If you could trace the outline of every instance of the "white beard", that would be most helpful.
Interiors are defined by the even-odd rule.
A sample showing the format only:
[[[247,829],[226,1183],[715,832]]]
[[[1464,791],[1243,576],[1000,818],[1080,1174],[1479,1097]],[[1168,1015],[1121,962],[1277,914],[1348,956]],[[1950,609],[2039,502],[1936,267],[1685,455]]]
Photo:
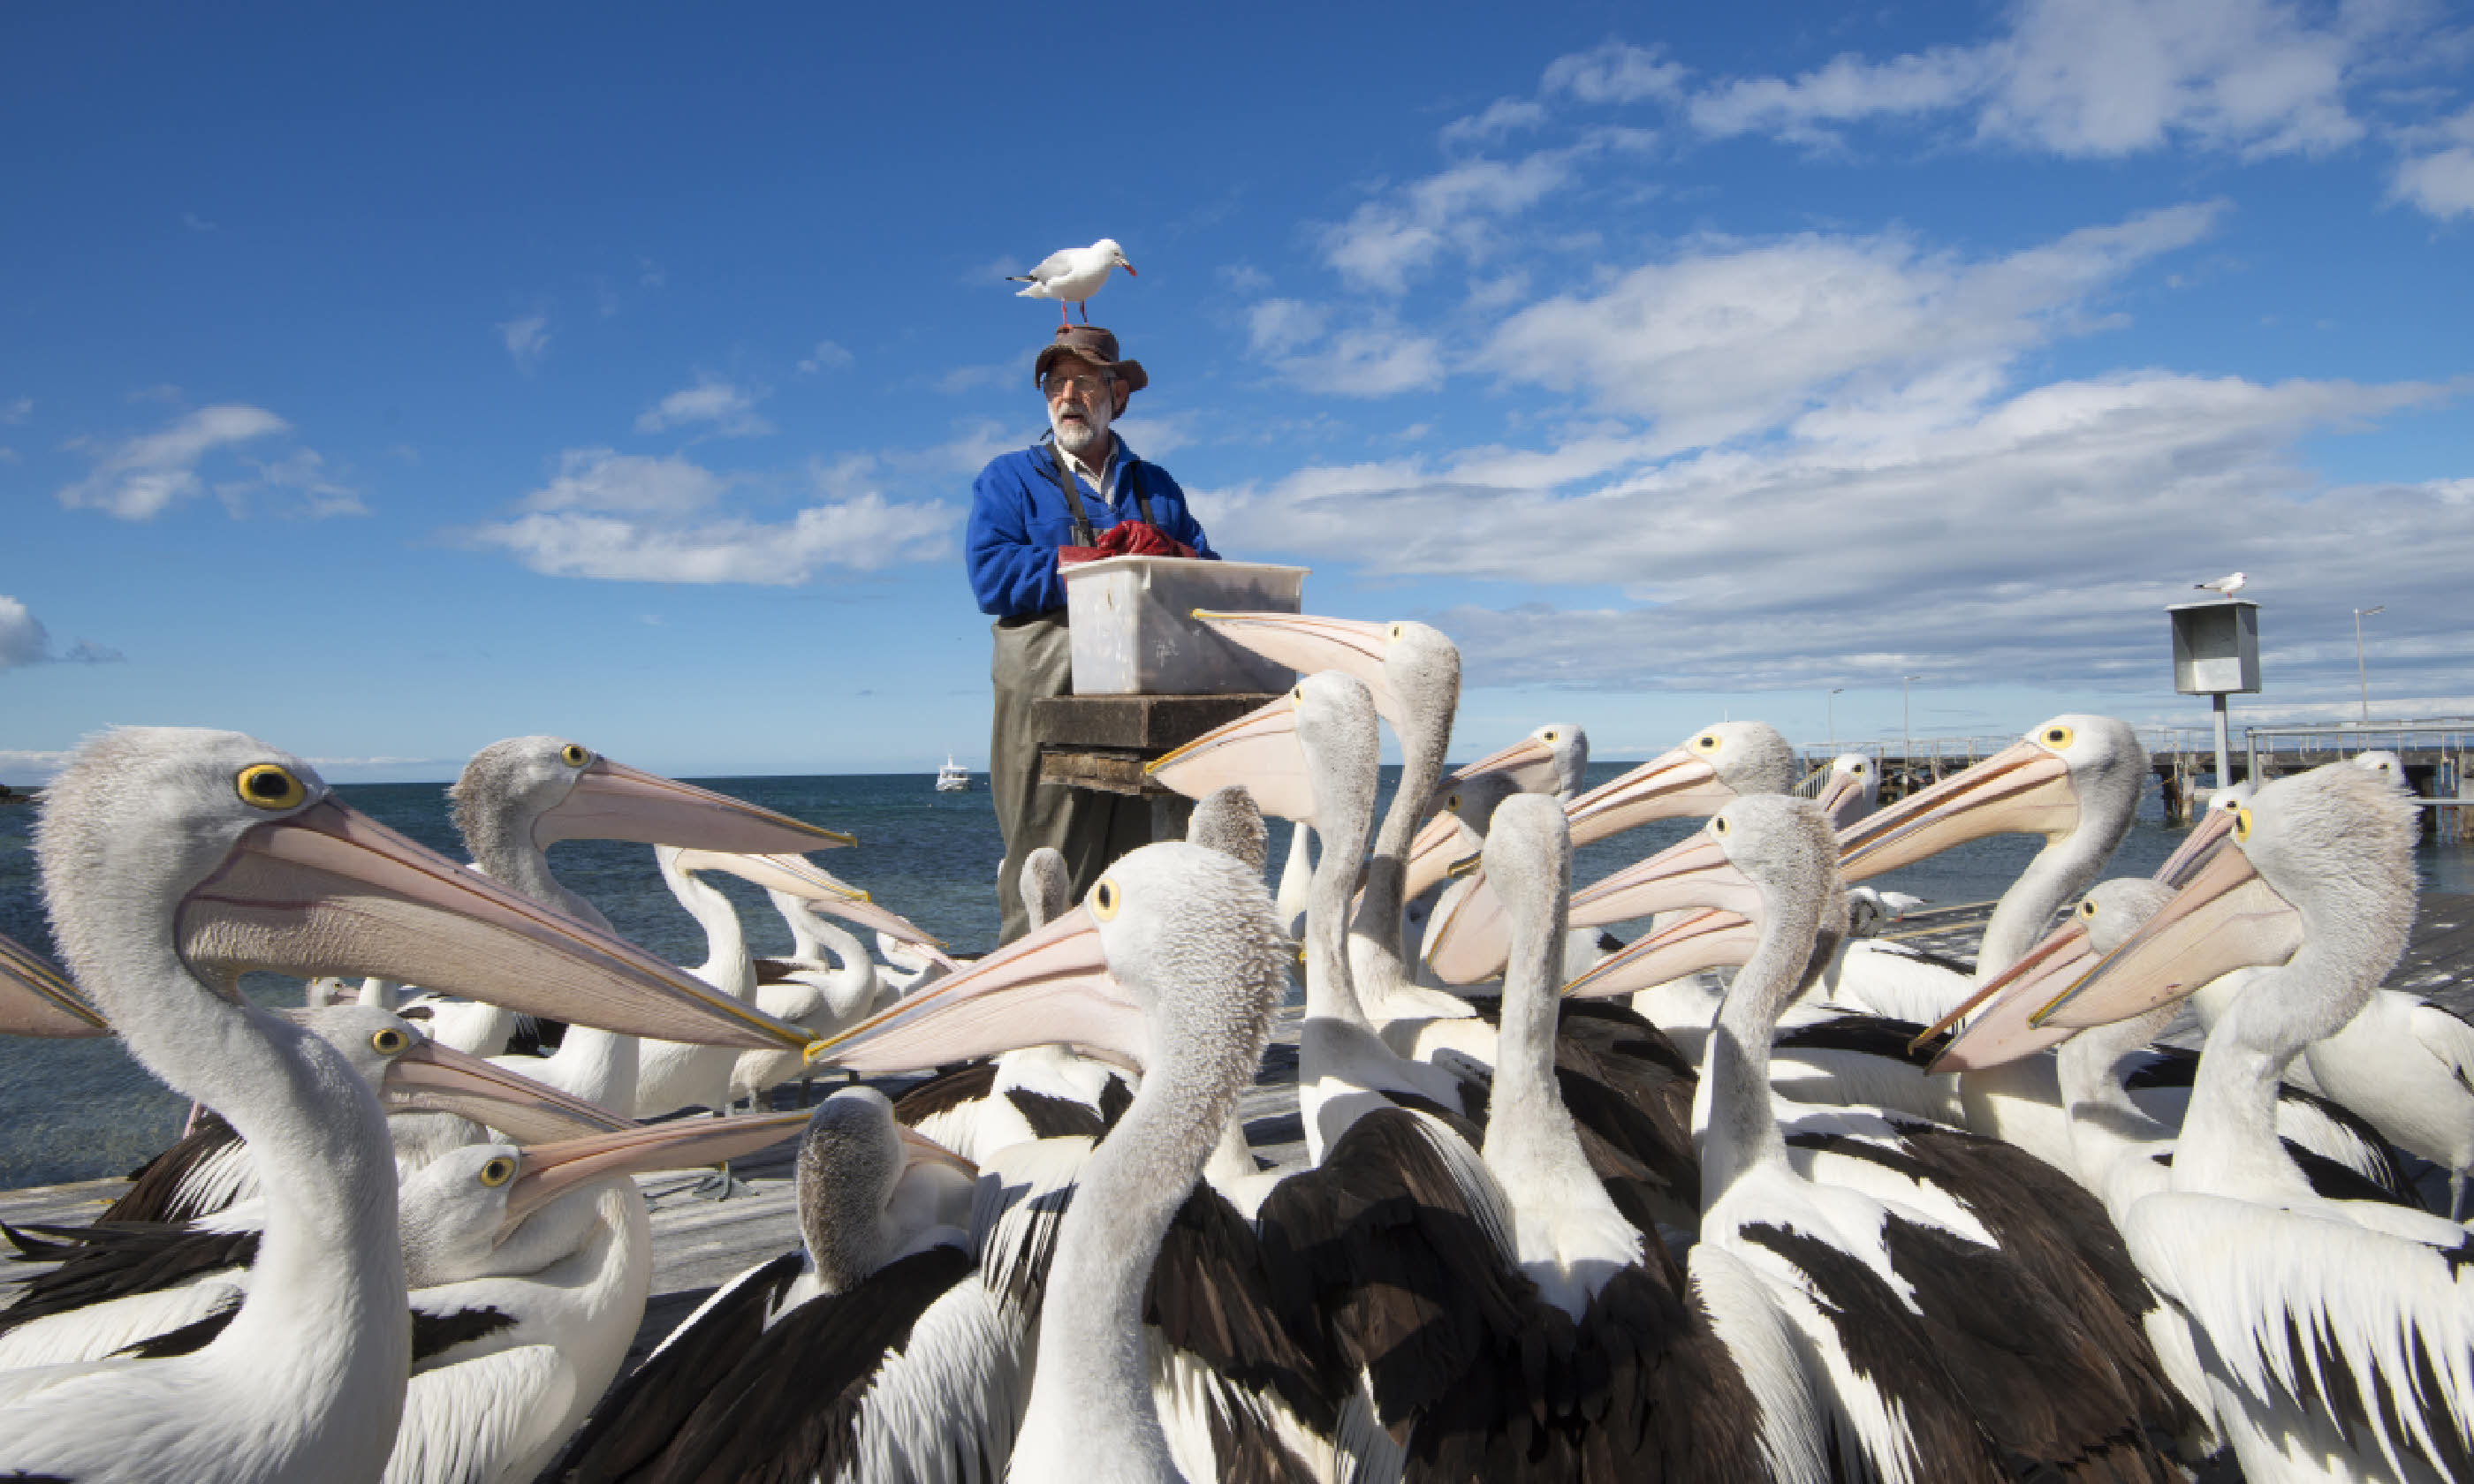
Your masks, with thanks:
[[[1055,411],[1051,414],[1052,429],[1056,443],[1068,452],[1088,465],[1094,462],[1093,455],[1104,453],[1108,447],[1112,419],[1111,409],[1104,405],[1084,409],[1084,419],[1078,422],[1065,421]]]

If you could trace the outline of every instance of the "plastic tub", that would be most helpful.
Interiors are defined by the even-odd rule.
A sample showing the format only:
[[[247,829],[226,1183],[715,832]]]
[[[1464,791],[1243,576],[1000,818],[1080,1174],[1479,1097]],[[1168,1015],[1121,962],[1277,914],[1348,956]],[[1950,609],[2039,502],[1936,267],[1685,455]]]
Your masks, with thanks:
[[[1294,672],[1233,643],[1189,616],[1193,610],[1299,612],[1304,566],[1126,555],[1062,568],[1068,600],[1074,692],[1080,695],[1129,694],[1201,695],[1282,692],[1294,683]]]

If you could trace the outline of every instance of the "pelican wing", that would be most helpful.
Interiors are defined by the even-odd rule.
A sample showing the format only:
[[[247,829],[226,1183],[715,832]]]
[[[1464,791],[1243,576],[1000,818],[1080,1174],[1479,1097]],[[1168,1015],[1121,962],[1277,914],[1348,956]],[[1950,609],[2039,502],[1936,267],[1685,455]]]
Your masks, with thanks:
[[[567,1415],[576,1381],[572,1368],[554,1345],[527,1345],[412,1376],[394,1449],[383,1476],[386,1484],[490,1484],[525,1456],[555,1441],[541,1435]]]
[[[2213,1196],[2170,1192],[2140,1200],[2123,1222],[2124,1240],[2141,1268],[2206,1336],[2219,1376],[2251,1400],[2253,1414],[2300,1411],[2334,1420],[2366,1453],[2373,1446],[2397,1476],[2409,1473],[2402,1458],[2417,1457],[2444,1477],[2474,1478],[2474,1234],[2443,1248],[2325,1217]]]

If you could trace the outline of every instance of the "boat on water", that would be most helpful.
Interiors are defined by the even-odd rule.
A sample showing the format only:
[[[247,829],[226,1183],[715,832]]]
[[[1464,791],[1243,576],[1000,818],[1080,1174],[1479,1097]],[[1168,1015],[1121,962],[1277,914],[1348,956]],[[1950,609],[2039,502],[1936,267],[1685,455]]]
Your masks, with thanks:
[[[937,774],[934,788],[940,792],[969,791],[971,785],[971,776],[967,770],[958,765],[949,753],[947,760]]]

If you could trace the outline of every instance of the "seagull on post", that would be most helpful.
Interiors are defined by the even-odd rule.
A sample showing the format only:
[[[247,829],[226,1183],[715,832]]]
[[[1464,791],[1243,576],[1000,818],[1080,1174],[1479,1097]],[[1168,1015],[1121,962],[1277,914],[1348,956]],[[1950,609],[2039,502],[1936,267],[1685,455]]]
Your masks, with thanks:
[[[2246,577],[2243,571],[2237,571],[2210,582],[2194,584],[2195,588],[2216,591],[2221,596],[2228,598],[2245,586]]]
[[[1122,267],[1131,276],[1136,273],[1114,239],[1103,238],[1089,247],[1061,250],[1051,254],[1024,275],[1007,276],[1009,281],[1024,281],[1031,285],[1016,296],[1058,299],[1061,324],[1071,325],[1064,307],[1069,302],[1082,305],[1083,323],[1088,323],[1087,299],[1104,285],[1111,269]]]

